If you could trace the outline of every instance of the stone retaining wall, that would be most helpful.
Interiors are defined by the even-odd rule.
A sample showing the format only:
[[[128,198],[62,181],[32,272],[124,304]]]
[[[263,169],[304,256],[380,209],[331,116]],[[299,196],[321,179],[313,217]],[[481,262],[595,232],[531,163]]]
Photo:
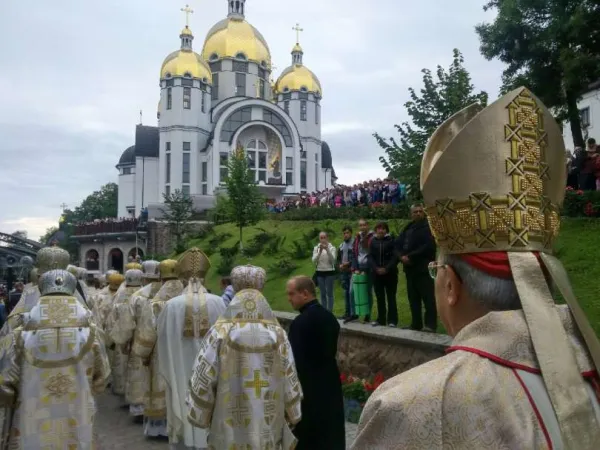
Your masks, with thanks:
[[[380,372],[387,379],[419,365],[444,355],[445,350],[450,344],[451,338],[446,335],[427,333],[383,327],[373,327],[369,325],[360,323],[341,324],[340,336],[338,344],[338,365],[341,372],[348,373],[363,378],[367,378]],[[296,313],[276,312],[277,319],[285,329],[289,329],[289,325],[296,315]]]
[[[173,252],[175,244],[175,237],[170,231],[168,223],[160,221],[153,220],[148,222],[147,226],[148,230],[148,237],[146,249],[148,255],[161,256],[167,256]],[[188,235],[192,235],[200,230],[208,224],[204,221],[193,221],[189,223],[189,228]]]

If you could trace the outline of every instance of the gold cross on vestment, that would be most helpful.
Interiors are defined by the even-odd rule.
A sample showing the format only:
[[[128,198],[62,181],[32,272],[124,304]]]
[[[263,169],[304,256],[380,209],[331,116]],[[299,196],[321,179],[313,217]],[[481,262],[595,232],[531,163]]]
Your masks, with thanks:
[[[188,6],[190,5],[186,4],[185,8],[181,8],[181,11],[185,13],[186,15],[186,27],[189,27],[189,18],[190,14],[192,14],[195,12]]]
[[[262,388],[266,388],[269,387],[269,382],[265,380],[261,380],[260,374],[260,370],[254,370],[254,377],[252,381],[248,381],[244,383],[244,388],[253,388],[255,391],[256,399],[261,398],[261,392]]]
[[[296,23],[296,26],[291,29],[296,31],[296,43],[299,44],[299,40],[300,32],[301,32],[305,31],[301,28],[300,27],[299,23]]]

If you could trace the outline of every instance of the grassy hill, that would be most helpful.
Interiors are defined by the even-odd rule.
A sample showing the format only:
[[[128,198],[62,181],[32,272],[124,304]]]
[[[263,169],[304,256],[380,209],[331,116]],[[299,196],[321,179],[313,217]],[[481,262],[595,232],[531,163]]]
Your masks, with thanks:
[[[313,246],[317,243],[319,230],[329,231],[331,241],[337,246],[341,240],[342,228],[349,223],[345,220],[304,221],[275,221],[269,220],[244,230],[244,247],[253,257],[241,256],[237,250],[239,235],[238,230],[230,224],[216,226],[204,235],[190,239],[188,247],[197,246],[206,252],[210,257],[212,268],[206,280],[207,287],[214,293],[221,293],[219,282],[221,276],[218,272],[226,273],[232,265],[243,264],[253,264],[267,269],[268,279],[264,292],[274,310],[291,311],[285,292],[285,280],[291,276],[301,274],[312,276],[314,269],[310,258]],[[600,298],[598,291],[600,276],[600,262],[598,258],[600,243],[600,219],[563,219],[560,237],[556,247],[556,254],[562,261],[568,272],[576,294],[597,333],[600,334]],[[410,319],[404,276],[400,276],[397,298],[400,325],[409,325]],[[338,316],[344,313],[343,293],[340,285],[336,282],[335,303],[334,311]],[[390,225],[391,231],[397,233],[404,224],[399,220],[391,220]],[[353,228],[357,229],[357,224],[350,223]]]

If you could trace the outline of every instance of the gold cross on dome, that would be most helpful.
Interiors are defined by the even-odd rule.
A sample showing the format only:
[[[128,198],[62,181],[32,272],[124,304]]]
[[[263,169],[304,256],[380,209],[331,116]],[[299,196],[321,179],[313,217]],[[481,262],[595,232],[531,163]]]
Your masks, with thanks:
[[[260,370],[254,370],[254,377],[252,381],[248,381],[244,383],[244,388],[250,388],[254,389],[256,398],[261,398],[261,394],[262,388],[266,388],[269,387],[269,382],[265,380],[261,380],[260,374]]]
[[[300,33],[301,32],[305,31],[301,28],[299,23],[296,23],[296,26],[291,29],[296,31],[296,43],[299,43],[299,39]]]
[[[186,15],[186,27],[190,28],[189,27],[189,16],[194,13],[193,9],[190,8],[188,4],[186,4],[185,8],[181,8],[181,11],[185,13]]]

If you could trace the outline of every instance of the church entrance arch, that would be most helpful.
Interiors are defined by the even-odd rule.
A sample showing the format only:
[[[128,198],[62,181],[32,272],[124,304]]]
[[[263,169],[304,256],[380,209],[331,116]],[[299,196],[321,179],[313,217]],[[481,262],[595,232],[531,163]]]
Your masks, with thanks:
[[[144,253],[142,249],[133,247],[129,252],[128,255],[128,260],[130,261],[134,261],[138,259],[137,257],[142,258],[143,260],[144,254]]]
[[[108,258],[109,268],[112,270],[116,270],[122,273],[123,271],[123,253],[119,248],[114,248],[110,250]]]
[[[85,257],[85,266],[88,271],[95,271],[99,270],[99,255],[98,251],[94,249],[91,249],[86,252]]]

